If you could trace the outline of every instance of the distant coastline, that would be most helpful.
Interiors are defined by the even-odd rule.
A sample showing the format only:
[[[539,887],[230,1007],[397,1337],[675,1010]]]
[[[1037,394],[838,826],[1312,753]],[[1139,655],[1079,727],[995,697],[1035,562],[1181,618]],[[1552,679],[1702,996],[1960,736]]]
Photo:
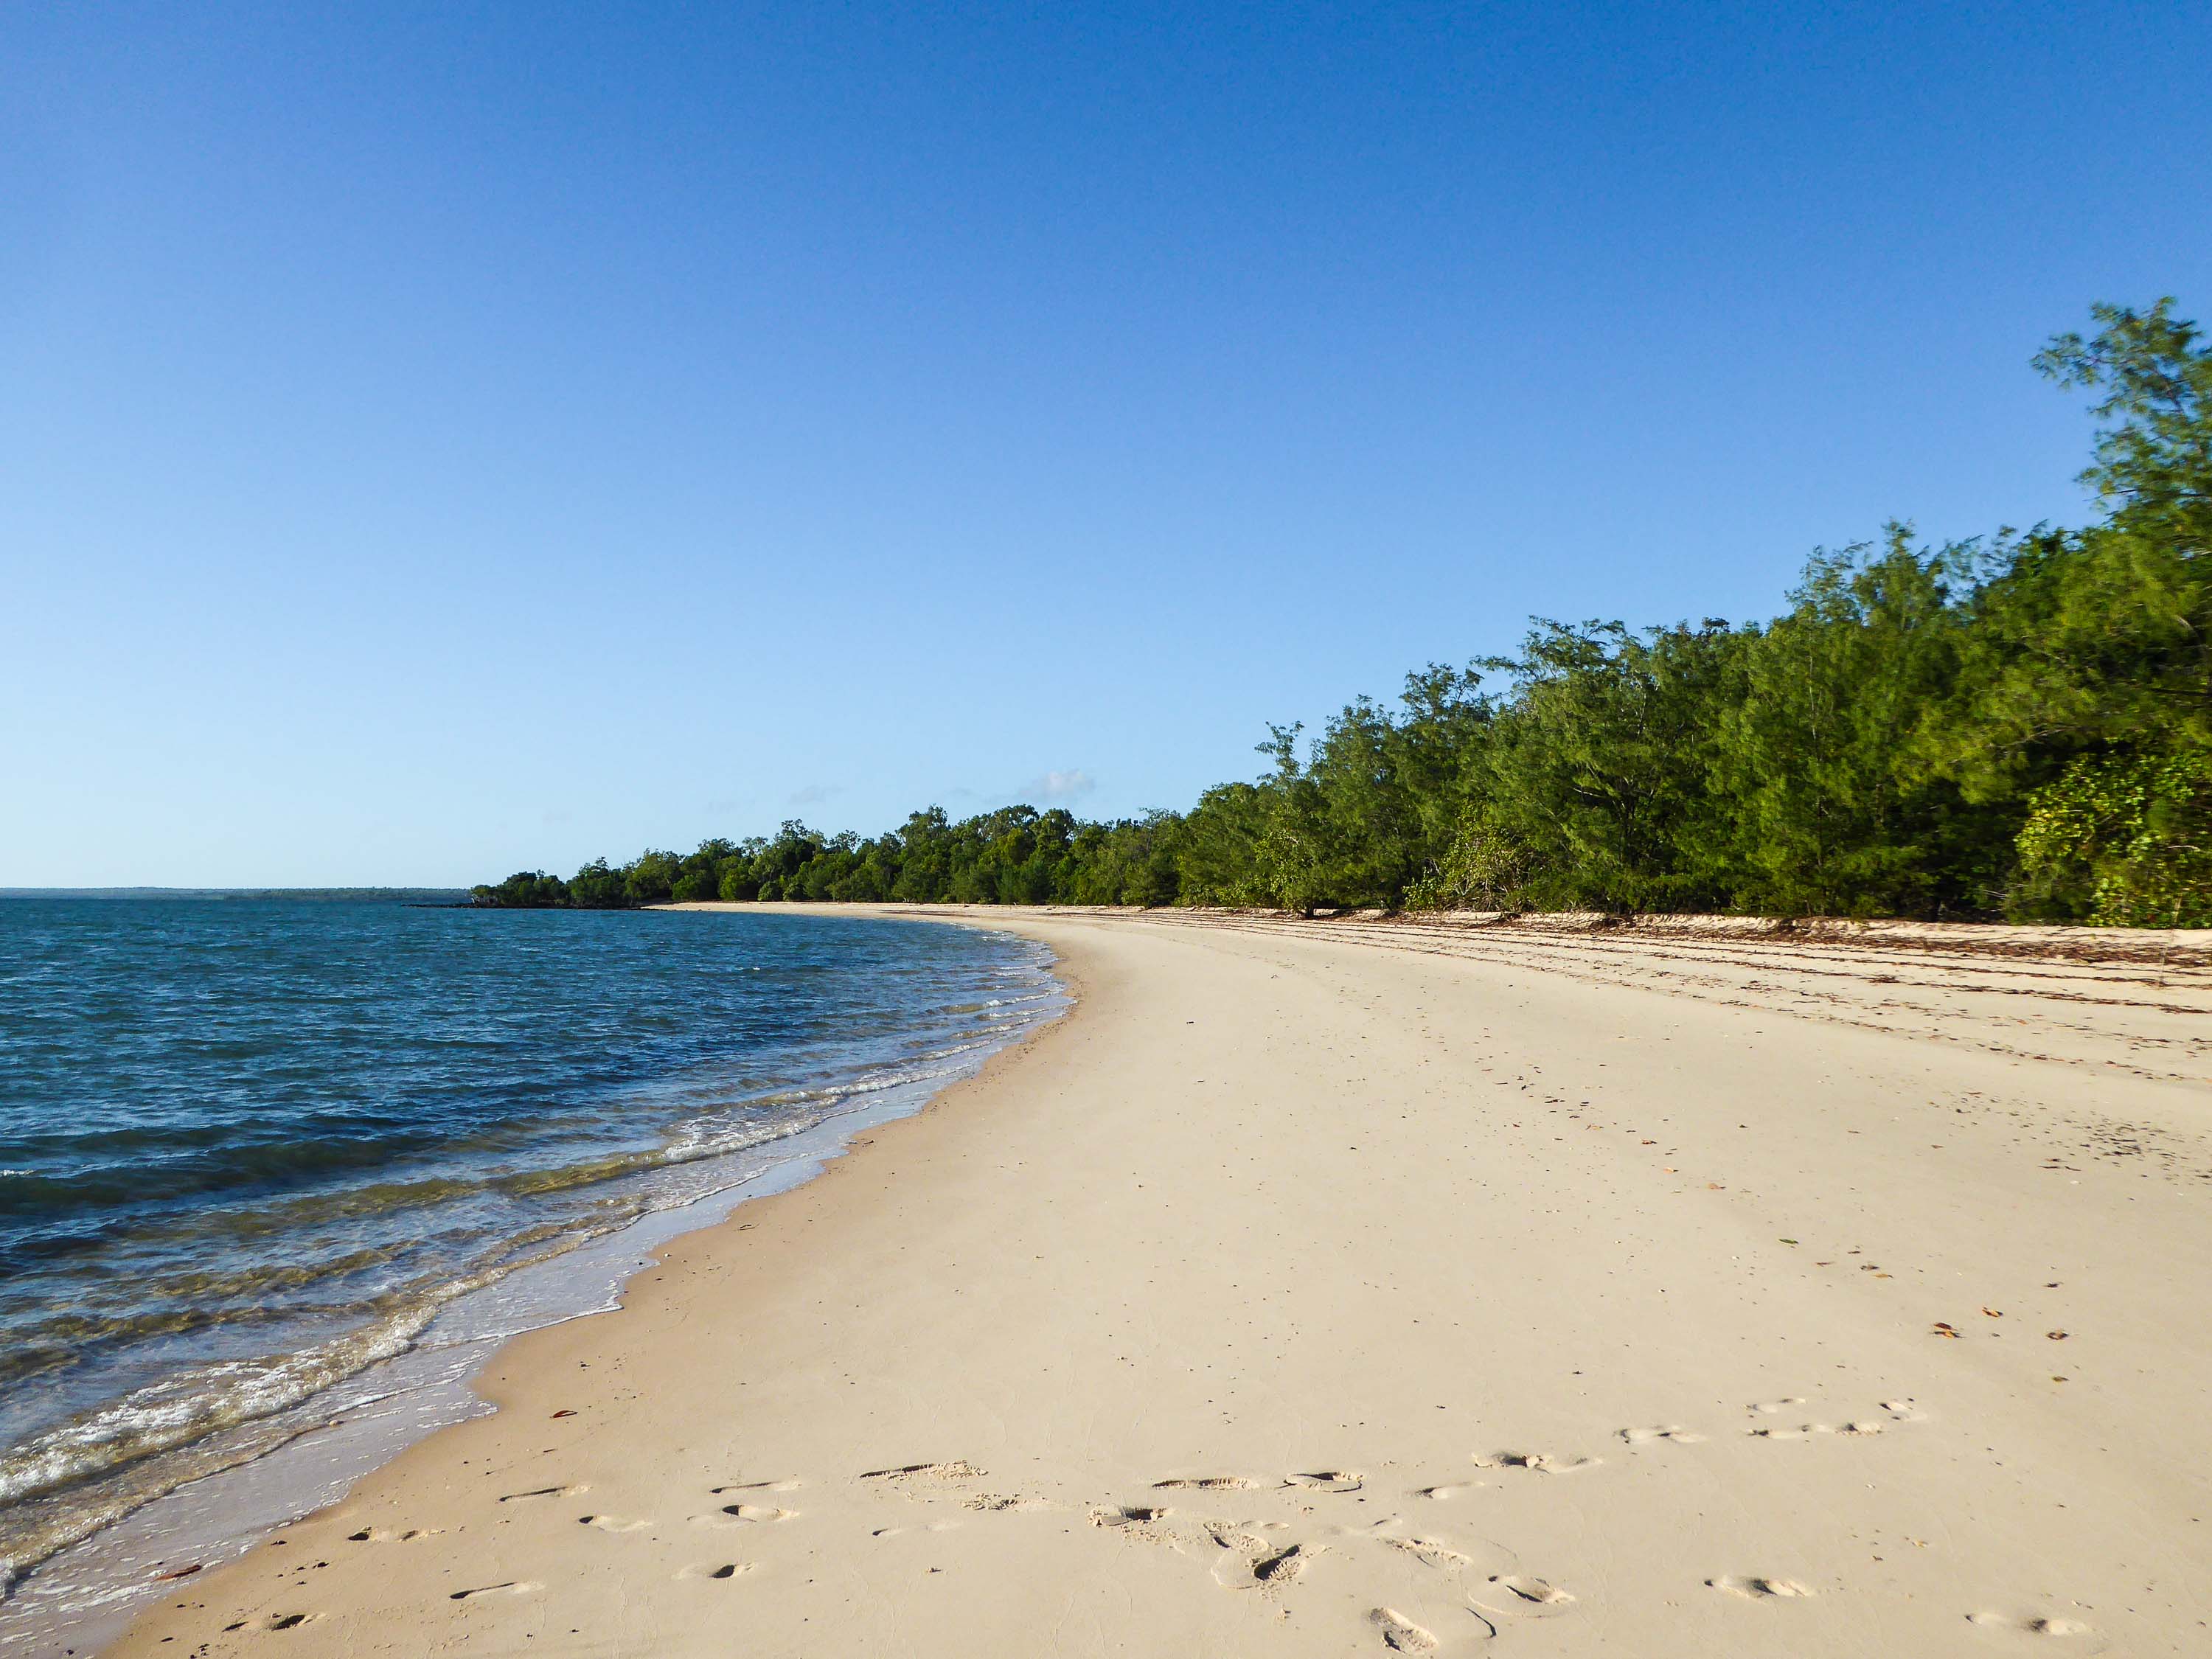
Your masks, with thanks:
[[[144,886],[114,887],[0,887],[0,898],[92,899],[204,901],[275,900],[299,902],[383,902],[412,903],[466,903],[471,896],[468,890],[457,888],[409,887],[229,888],[198,888]]]

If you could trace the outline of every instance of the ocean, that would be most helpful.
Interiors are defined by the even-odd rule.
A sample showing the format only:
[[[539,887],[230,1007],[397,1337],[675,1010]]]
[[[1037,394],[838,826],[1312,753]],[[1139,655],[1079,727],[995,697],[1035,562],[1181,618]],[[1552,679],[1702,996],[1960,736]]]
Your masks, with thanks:
[[[325,1498],[341,1458],[309,1479],[254,1482],[258,1518],[209,1495],[276,1449],[371,1419],[411,1435],[474,1408],[458,1383],[506,1334],[609,1304],[647,1243],[806,1173],[854,1127],[904,1113],[1065,1006],[1042,948],[1006,935],[897,920],[668,912],[480,911],[385,902],[33,896],[0,897],[0,1575],[19,1607],[0,1609],[0,1647],[78,1612],[129,1602],[142,1577],[100,1556],[101,1530],[136,1520],[131,1560],[168,1559],[145,1515],[200,1516],[204,1554]]]

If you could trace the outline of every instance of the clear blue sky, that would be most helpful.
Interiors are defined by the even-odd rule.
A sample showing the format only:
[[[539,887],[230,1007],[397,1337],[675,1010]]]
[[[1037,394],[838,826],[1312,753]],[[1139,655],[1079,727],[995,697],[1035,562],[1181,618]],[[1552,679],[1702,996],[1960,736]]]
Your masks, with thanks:
[[[0,884],[459,882],[809,820],[872,830],[932,800],[959,814],[1056,784],[1069,805],[1099,816],[1188,803],[1206,783],[1251,772],[1266,720],[1319,720],[1357,691],[1392,694],[1407,667],[1510,648],[1529,614],[1648,621],[1772,614],[1810,549],[1870,538],[1893,515],[1937,538],[2084,516],[2085,414],[2026,360],[2099,298],[2212,309],[2212,15],[2204,5],[1045,7],[52,4],[0,15]]]

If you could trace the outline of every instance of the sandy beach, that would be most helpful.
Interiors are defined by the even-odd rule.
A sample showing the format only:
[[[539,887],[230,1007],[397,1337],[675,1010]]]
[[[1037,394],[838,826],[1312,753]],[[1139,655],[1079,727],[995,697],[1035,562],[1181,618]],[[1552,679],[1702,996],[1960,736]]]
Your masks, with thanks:
[[[233,1565],[187,1577],[111,1651],[125,1655],[1453,1655],[2205,1654],[2212,1644],[2212,968],[2203,951],[2085,934],[1629,933],[993,910],[960,917],[1045,941],[1080,1000],[1063,1020],[802,1186],[677,1242],[611,1313],[514,1341],[482,1381],[497,1413],[441,1431]]]

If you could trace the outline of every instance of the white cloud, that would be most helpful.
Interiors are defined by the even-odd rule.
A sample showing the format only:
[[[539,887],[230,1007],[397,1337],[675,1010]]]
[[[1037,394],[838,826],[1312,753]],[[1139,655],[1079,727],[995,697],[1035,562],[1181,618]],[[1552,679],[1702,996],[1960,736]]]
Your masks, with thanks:
[[[1082,769],[1048,771],[1026,787],[1024,793],[1044,802],[1065,802],[1075,800],[1093,792],[1097,787],[1095,780]]]

